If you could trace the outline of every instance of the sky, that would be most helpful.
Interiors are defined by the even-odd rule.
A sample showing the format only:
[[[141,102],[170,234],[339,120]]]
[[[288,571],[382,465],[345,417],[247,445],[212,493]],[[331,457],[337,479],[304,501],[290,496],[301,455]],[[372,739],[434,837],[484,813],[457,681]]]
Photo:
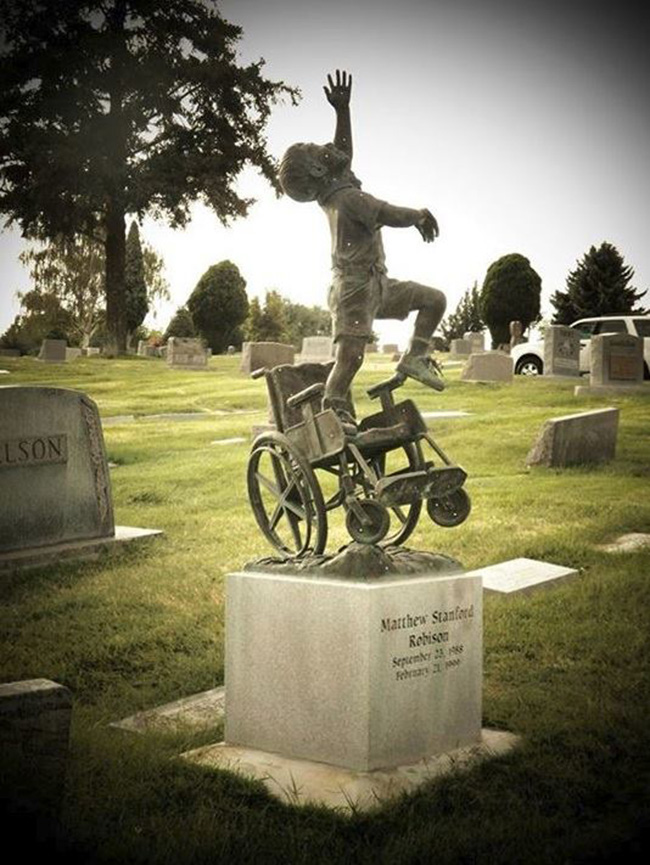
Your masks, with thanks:
[[[327,73],[342,68],[352,73],[353,168],[368,193],[397,205],[429,208],[439,221],[440,237],[425,245],[415,229],[383,229],[389,275],[438,287],[446,294],[450,312],[475,280],[480,286],[492,261],[513,251],[525,255],[542,278],[542,312],[552,316],[551,293],[564,289],[567,275],[592,245],[612,242],[635,271],[634,285],[642,291],[650,287],[650,101],[647,97],[650,67],[650,13],[629,0],[606,4],[598,0],[481,0],[222,0],[223,17],[242,26],[241,63],[265,59],[264,76],[299,87],[303,97],[296,108],[288,103],[275,107],[267,129],[268,148],[278,159],[294,141],[332,141],[335,116],[323,93]],[[164,258],[172,299],[161,303],[145,323],[162,330],[209,266],[227,258],[236,263],[246,280],[249,298],[274,288],[295,302],[325,306],[329,281],[330,234],[320,206],[279,198],[253,170],[246,170],[238,182],[242,194],[257,199],[248,216],[226,228],[202,204],[195,205],[190,226],[176,231],[146,218],[141,233]],[[0,233],[0,333],[10,324],[19,308],[14,293],[29,287],[28,275],[16,259],[24,244],[16,230]],[[410,323],[385,321],[375,324],[381,341],[406,345]]]

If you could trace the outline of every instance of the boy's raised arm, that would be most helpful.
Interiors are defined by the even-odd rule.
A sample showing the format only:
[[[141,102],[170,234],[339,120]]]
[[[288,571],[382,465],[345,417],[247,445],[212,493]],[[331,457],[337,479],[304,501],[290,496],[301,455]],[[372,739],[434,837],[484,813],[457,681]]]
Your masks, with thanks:
[[[389,227],[408,227],[415,226],[425,242],[432,242],[439,234],[439,228],[435,218],[428,209],[424,208],[418,210],[384,203],[379,213],[378,217],[380,224]]]
[[[352,81],[352,76],[344,71],[336,70],[334,82],[331,75],[327,76],[329,87],[323,87],[327,100],[334,108],[336,112],[336,126],[334,144],[338,149],[346,153],[352,158],[353,153],[350,111],[350,101]]]

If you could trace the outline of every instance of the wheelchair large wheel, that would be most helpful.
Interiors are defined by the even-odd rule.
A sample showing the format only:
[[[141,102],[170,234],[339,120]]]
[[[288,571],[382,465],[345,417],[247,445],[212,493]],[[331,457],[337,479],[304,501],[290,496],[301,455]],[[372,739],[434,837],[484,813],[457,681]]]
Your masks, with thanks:
[[[248,492],[251,506],[257,522],[264,535],[279,551],[288,556],[299,556],[310,550],[316,554],[323,553],[327,538],[327,517],[322,494],[314,473],[309,463],[288,439],[281,433],[271,432],[259,436],[253,444],[247,471]]]
[[[418,500],[406,505],[388,506],[388,511],[390,519],[390,526],[383,539],[379,542],[379,546],[399,545],[406,541],[415,529],[421,513],[422,501]],[[390,452],[382,454],[370,463],[379,476],[384,476],[396,470],[407,471],[415,471],[423,467],[424,461],[419,445],[415,443],[409,443]]]

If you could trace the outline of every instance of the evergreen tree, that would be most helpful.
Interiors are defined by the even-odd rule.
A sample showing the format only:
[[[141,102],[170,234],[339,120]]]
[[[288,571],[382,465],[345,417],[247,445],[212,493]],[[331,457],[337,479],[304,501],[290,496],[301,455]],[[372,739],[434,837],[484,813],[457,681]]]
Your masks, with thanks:
[[[245,338],[247,341],[256,342],[262,341],[261,333],[262,319],[262,308],[258,298],[254,297],[250,302],[248,316],[243,328]]]
[[[273,342],[284,342],[288,339],[287,330],[283,300],[280,295],[276,290],[271,290],[266,293],[264,306],[262,312],[260,323],[261,340]]]
[[[480,294],[476,280],[471,289],[467,289],[461,298],[454,312],[448,315],[441,324],[441,334],[448,347],[451,340],[462,338],[467,331],[478,332],[483,330],[485,326],[481,317],[480,306]]]
[[[131,342],[132,335],[144,320],[149,309],[149,302],[145,280],[144,261],[137,221],[132,221],[126,241],[125,266],[125,308],[127,331],[127,345]]]
[[[554,323],[569,324],[580,318],[616,314],[641,314],[645,311],[634,306],[644,293],[629,285],[634,273],[633,268],[625,265],[623,258],[615,246],[604,241],[599,248],[592,246],[578,263],[576,269],[570,272],[566,281],[567,291],[556,291],[550,299],[556,310]]]
[[[222,353],[233,340],[233,335],[246,318],[248,311],[248,301],[245,289],[246,283],[235,264],[229,261],[223,261],[210,267],[200,279],[190,296],[187,303],[195,328],[215,353]]]
[[[169,324],[164,334],[163,339],[165,343],[171,336],[192,338],[196,336],[196,330],[190,313],[187,307],[179,307],[176,311]]]
[[[481,314],[491,333],[493,348],[510,342],[509,321],[520,320],[525,331],[540,315],[541,279],[526,257],[515,252],[502,257],[489,266],[480,295],[480,308]]]
[[[238,64],[238,43],[243,31],[220,17],[215,0],[89,0],[83,3],[66,0],[6,0],[0,4],[0,210],[29,237],[85,234],[102,240],[105,246],[105,281],[107,325],[111,350],[118,353],[126,350],[127,319],[125,295],[125,220],[128,213],[141,217],[149,211],[169,218],[174,227],[186,224],[193,200],[203,199],[224,223],[246,213],[251,201],[238,196],[234,183],[243,166],[254,165],[277,189],[276,168],[263,134],[273,103],[287,93],[295,103],[296,91],[262,76],[263,60],[244,66]]]

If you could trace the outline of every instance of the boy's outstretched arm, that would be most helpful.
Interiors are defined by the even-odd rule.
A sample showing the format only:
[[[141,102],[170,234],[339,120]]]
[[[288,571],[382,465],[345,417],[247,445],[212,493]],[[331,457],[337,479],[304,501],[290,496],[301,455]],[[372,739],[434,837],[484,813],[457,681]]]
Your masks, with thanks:
[[[329,87],[324,86],[324,91],[328,101],[334,108],[336,112],[336,126],[334,144],[338,149],[346,153],[352,158],[353,153],[350,111],[350,101],[352,81],[352,76],[343,71],[336,70],[334,82],[331,75],[327,76]]]
[[[385,202],[379,213],[378,218],[379,224],[389,227],[408,227],[415,226],[425,242],[432,242],[439,234],[438,224],[435,218],[427,208],[419,210],[391,205]]]

